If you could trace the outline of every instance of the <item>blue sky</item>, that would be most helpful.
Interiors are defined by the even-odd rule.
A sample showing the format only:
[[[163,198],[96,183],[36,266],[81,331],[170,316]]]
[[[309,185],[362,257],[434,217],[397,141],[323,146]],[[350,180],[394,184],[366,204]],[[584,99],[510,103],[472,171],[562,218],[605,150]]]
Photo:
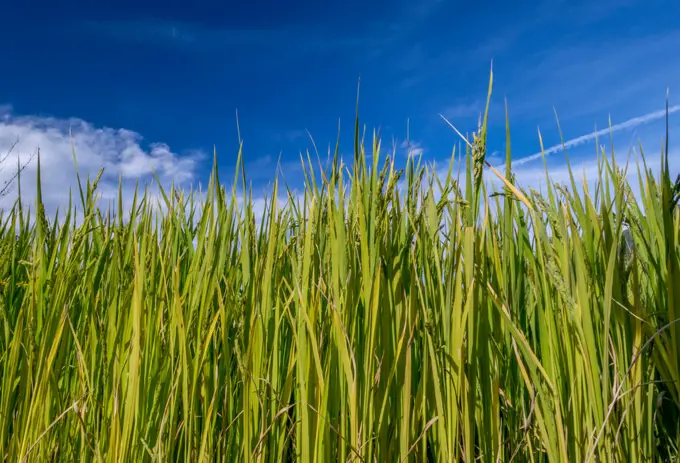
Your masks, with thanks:
[[[350,156],[357,83],[361,78],[360,115],[369,130],[379,127],[385,147],[404,142],[408,120],[412,144],[428,161],[449,162],[452,146],[460,141],[439,115],[443,114],[464,133],[473,130],[484,104],[492,60],[494,78],[489,151],[504,151],[503,98],[508,98],[514,158],[522,159],[539,151],[537,132],[539,126],[547,147],[560,143],[552,107],[558,112],[566,140],[587,137],[569,149],[573,159],[587,164],[596,147],[587,134],[605,126],[637,119],[617,132],[617,148],[624,150],[640,139],[657,156],[664,119],[649,115],[663,108],[668,86],[672,108],[679,102],[680,62],[676,55],[680,45],[680,3],[660,0],[453,2],[443,0],[310,2],[226,2],[126,1],[102,5],[82,0],[67,2],[13,2],[5,6],[0,42],[0,156],[18,139],[13,154],[25,158],[40,147],[43,161],[53,174],[45,180],[54,203],[63,202],[73,181],[68,133],[74,134],[80,167],[95,174],[102,165],[108,168],[104,190],[114,191],[120,173],[128,185],[149,178],[151,167],[160,171],[162,180],[191,185],[206,181],[214,145],[223,173],[233,168],[238,147],[235,116],[237,109],[249,177],[261,189],[272,179],[279,155],[288,180],[299,183],[299,152],[313,148],[305,131],[309,130],[322,153],[335,141],[340,120],[343,152]],[[540,160],[524,163],[528,182],[542,165]],[[548,163],[558,177],[563,157],[557,152]],[[671,115],[671,127],[680,126],[680,112]],[[399,148],[396,155],[406,158],[405,149]]]

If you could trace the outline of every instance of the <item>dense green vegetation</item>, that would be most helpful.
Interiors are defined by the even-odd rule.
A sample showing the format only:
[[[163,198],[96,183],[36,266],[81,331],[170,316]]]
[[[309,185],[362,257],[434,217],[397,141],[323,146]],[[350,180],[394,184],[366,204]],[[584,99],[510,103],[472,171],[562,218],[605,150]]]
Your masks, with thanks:
[[[160,204],[147,193],[136,195],[132,210],[105,210],[96,203],[96,181],[84,183],[78,193],[78,221],[74,204],[52,220],[46,219],[40,195],[33,213],[19,201],[0,221],[0,451],[3,461],[349,461],[378,462],[407,461],[669,461],[678,455],[680,388],[680,213],[673,206],[680,193],[670,180],[665,151],[660,173],[647,170],[644,155],[621,169],[612,153],[602,153],[596,189],[548,182],[544,195],[525,190],[512,179],[509,124],[506,165],[500,173],[485,162],[486,117],[462,153],[467,167],[459,179],[452,166],[444,175],[412,159],[403,171],[381,153],[376,136],[367,148],[357,119],[353,164],[343,165],[337,153],[324,169],[315,169],[309,156],[305,162],[306,186],[301,198],[274,182],[271,198],[288,197],[283,203],[271,200],[257,224],[240,153],[234,185],[222,186],[215,166],[208,189],[200,196],[175,189],[162,191]],[[626,169],[636,169],[641,192],[637,200],[631,193]],[[485,171],[503,185],[495,193],[484,180]],[[634,239],[634,251],[625,252],[624,230]]]

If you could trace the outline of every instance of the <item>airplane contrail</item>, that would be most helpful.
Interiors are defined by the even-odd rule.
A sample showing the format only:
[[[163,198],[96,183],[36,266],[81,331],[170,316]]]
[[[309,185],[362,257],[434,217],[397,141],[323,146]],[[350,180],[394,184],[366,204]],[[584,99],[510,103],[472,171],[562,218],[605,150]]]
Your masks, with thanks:
[[[521,165],[541,158],[543,154],[548,155],[561,151],[565,148],[573,147],[594,139],[600,136],[619,131],[639,126],[651,121],[664,118],[667,114],[666,109],[663,109],[630,119],[621,123],[612,126],[605,129],[599,130],[564,142],[564,144],[555,145],[546,149],[542,152],[537,153],[511,161],[513,166]],[[668,108],[668,115],[680,111],[680,104]]]

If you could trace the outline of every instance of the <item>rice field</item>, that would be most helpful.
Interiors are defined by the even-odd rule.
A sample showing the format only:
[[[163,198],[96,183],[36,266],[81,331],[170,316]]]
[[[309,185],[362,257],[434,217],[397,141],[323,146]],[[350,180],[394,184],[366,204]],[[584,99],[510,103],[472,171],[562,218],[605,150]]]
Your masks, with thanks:
[[[672,182],[666,146],[658,173],[648,170],[644,150],[630,163],[617,164],[615,153],[601,153],[595,190],[573,178],[565,186],[548,182],[543,194],[524,188],[513,180],[509,122],[505,166],[499,171],[486,162],[486,115],[476,133],[453,154],[449,171],[443,174],[413,158],[400,170],[375,137],[366,141],[356,120],[354,160],[344,165],[336,149],[327,165],[316,168],[311,156],[304,160],[305,191],[295,195],[277,178],[264,212],[256,216],[240,151],[233,183],[223,184],[215,162],[208,188],[201,193],[161,188],[160,201],[141,188],[131,209],[97,203],[97,179],[85,179],[57,217],[46,217],[39,193],[36,204],[17,203],[0,218],[0,455],[3,461],[159,462],[164,461],[322,462],[499,461],[568,462],[677,461],[680,432],[680,211],[680,186]],[[640,197],[632,196],[630,179],[639,183]],[[492,190],[484,175],[491,175],[501,187]],[[453,167],[459,158],[465,166],[460,176]]]

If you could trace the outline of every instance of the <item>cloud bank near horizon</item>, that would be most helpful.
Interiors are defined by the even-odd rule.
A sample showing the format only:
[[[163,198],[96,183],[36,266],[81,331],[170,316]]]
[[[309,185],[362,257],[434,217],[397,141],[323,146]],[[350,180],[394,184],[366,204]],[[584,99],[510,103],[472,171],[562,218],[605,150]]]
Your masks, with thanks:
[[[139,133],[123,128],[96,127],[87,121],[75,118],[66,120],[49,117],[15,116],[9,107],[4,107],[0,115],[0,172],[0,186],[11,180],[16,173],[18,164],[27,165],[21,176],[21,195],[23,203],[32,206],[37,194],[36,174],[37,170],[36,152],[40,150],[41,183],[43,198],[47,214],[54,214],[58,208],[67,207],[70,189],[72,197],[76,199],[78,190],[74,157],[81,179],[94,178],[100,169],[104,169],[98,188],[100,199],[104,201],[117,199],[119,180],[125,200],[130,201],[137,185],[154,180],[156,174],[163,184],[190,185],[200,180],[197,175],[198,162],[205,157],[201,152],[176,153],[167,144],[154,142],[145,146],[143,138]],[[0,198],[0,210],[10,210],[16,200],[18,192],[14,181],[14,187],[4,196]]]

